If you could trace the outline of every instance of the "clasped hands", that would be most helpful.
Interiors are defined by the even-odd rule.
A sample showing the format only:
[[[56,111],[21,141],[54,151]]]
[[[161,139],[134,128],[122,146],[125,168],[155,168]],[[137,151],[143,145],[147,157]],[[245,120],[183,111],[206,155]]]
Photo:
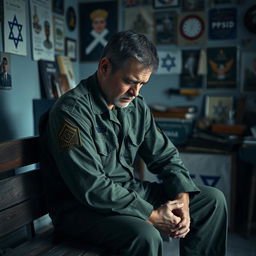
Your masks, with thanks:
[[[183,238],[187,235],[190,230],[190,225],[189,202],[189,197],[187,193],[178,194],[177,198],[173,201],[169,201],[162,205],[157,209],[153,211],[148,219],[149,224],[150,223],[161,232],[162,232],[174,238]]]

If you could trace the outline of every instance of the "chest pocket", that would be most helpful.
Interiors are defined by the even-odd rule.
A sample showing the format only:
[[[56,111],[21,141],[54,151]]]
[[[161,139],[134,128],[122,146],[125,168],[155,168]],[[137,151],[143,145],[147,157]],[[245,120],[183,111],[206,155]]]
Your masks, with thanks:
[[[124,156],[128,164],[132,165],[133,164],[139,148],[143,141],[143,136],[136,136],[132,133],[129,133],[127,136],[126,141],[126,145],[125,149]]]
[[[97,138],[95,138],[95,145],[98,153],[101,159],[103,167],[112,165],[112,161],[115,160],[116,151],[117,151],[118,144],[115,138],[112,137],[112,138],[109,136],[104,135],[100,136],[97,136]]]

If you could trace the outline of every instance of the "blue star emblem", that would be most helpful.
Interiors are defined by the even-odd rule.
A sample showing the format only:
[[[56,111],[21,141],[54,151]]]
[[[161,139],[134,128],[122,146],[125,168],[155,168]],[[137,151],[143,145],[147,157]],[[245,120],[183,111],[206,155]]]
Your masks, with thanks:
[[[175,61],[176,59],[175,57],[171,57],[169,53],[165,56],[167,57],[162,58],[162,66],[160,67],[165,68],[169,71],[172,71],[170,70],[174,67],[176,67]]]
[[[22,42],[23,40],[21,32],[22,30],[23,25],[18,23],[18,21],[16,17],[16,15],[14,15],[13,21],[8,21],[10,30],[9,37],[10,40],[13,40],[16,48],[18,47],[19,42]],[[14,31],[15,26],[16,28]],[[16,33],[13,32],[15,31]]]

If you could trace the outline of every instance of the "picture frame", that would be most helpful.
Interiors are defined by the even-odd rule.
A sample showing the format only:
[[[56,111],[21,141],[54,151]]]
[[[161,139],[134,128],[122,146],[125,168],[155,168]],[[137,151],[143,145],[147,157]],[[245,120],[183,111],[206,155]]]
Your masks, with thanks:
[[[54,15],[53,19],[54,35],[54,39],[55,51],[64,52],[64,37],[65,33],[64,28],[64,20],[63,18],[55,17]]]
[[[255,85],[256,77],[256,52],[254,51],[247,51],[241,53],[241,87],[243,92],[256,92],[256,83]]]
[[[71,62],[72,61],[76,61],[77,59],[77,41],[74,39],[73,39],[66,37],[65,40],[65,55],[69,57],[70,57]]]
[[[6,53],[0,52],[0,89],[7,90],[13,89],[12,88],[12,77],[10,68],[11,66],[10,58],[10,54],[8,53]]]
[[[80,57],[80,61],[83,62],[98,61],[105,46],[112,35],[117,32],[118,28],[118,1],[112,1],[81,3],[79,5],[79,12],[80,44],[80,52],[79,50]]]
[[[205,117],[206,117],[212,120],[213,122],[218,123],[227,123],[232,117],[233,119],[234,111],[234,97],[232,96],[226,96],[206,95],[205,102]]]
[[[153,6],[155,9],[162,8],[167,8],[178,7],[179,5],[179,0],[167,1],[169,0],[153,0]]]
[[[188,0],[184,0],[182,1],[181,2],[181,9],[183,12],[200,11],[204,11],[205,9],[205,0],[192,0],[186,1]]]
[[[69,30],[70,31],[74,31],[76,27],[77,23],[77,17],[75,9],[71,6],[70,5],[67,9],[66,14],[66,24]]]
[[[207,89],[235,89],[237,86],[237,47],[233,46],[226,47],[213,47],[207,48],[207,81],[206,85]]]
[[[155,30],[155,43],[158,44],[176,44],[177,42],[177,13],[174,11],[163,11],[159,12],[155,12],[154,18]]]
[[[64,13],[64,0],[52,0],[52,10],[55,14],[56,13],[63,15]]]

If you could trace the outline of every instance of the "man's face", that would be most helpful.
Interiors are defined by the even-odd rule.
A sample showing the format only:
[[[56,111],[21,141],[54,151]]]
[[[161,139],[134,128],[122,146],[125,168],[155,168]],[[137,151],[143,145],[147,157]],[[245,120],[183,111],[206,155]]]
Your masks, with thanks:
[[[100,34],[101,33],[102,33],[106,26],[106,20],[102,17],[97,17],[95,18],[94,18],[92,22],[92,26],[95,31]]]
[[[152,68],[145,68],[142,64],[135,60],[131,59],[124,66],[124,67],[118,70],[114,73],[111,73],[111,62],[108,63],[109,66],[107,71],[102,80],[101,87],[104,94],[108,104],[110,110],[115,106],[123,108],[128,106],[133,99],[138,96],[140,90],[143,85],[148,82],[149,79],[152,72]]]
[[[8,62],[5,60],[3,60],[2,63],[2,68],[3,72],[7,72],[8,70]]]

